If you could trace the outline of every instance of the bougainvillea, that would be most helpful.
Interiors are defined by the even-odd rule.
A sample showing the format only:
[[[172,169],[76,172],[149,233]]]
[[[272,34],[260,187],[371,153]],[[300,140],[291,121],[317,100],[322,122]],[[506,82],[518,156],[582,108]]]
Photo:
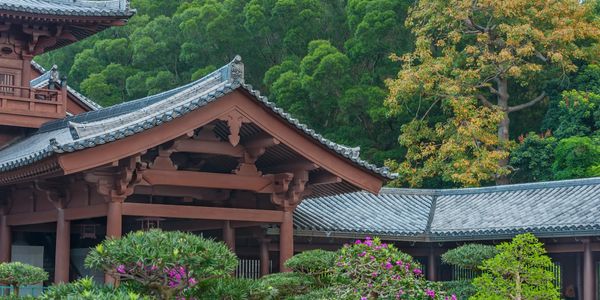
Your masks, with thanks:
[[[234,271],[238,260],[225,244],[202,238],[193,234],[180,232],[164,232],[160,230],[152,230],[147,232],[137,231],[129,234],[120,239],[107,239],[90,252],[86,259],[86,266],[92,268],[101,270],[124,281],[124,283],[137,290],[154,295],[163,299],[172,299],[186,295],[192,287],[201,281],[214,278],[227,277]]]
[[[340,283],[339,290],[340,296],[346,298],[354,298],[363,300],[374,299],[414,299],[455,300],[456,296],[446,294],[439,290],[439,286],[426,280],[423,275],[423,271],[419,263],[413,260],[411,256],[401,252],[393,246],[381,242],[378,238],[372,239],[368,237],[364,240],[358,240],[352,245],[346,245],[340,250],[340,254],[335,266],[336,274]]]

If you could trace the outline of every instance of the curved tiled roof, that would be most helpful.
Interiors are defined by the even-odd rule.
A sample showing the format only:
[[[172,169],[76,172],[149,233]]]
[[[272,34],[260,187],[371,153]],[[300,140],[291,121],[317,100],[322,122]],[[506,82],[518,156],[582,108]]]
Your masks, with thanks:
[[[399,239],[418,240],[455,240],[506,237],[525,232],[532,232],[539,236],[566,236],[600,234],[600,178],[583,179],[477,188],[434,190],[402,189],[382,189],[381,194],[377,196],[369,195],[363,192],[305,200],[297,209],[295,215],[295,224],[299,234],[315,235],[318,231],[323,235],[383,235]]]
[[[105,108],[104,108],[44,124],[35,134],[5,148],[0,151],[0,173],[31,164],[56,153],[73,152],[118,140],[170,121],[208,104],[237,89],[242,89],[254,96],[254,99],[278,115],[284,120],[325,146],[341,155],[358,166],[385,177],[392,179],[393,175],[386,168],[379,168],[358,158],[357,149],[344,146],[331,142],[286,113],[249,85],[244,84],[242,59],[237,57],[233,61],[201,79],[178,88],[155,95]]]
[[[83,0],[0,0],[0,9],[9,12],[14,12],[29,13],[45,15],[72,16],[87,16],[128,17],[132,15],[134,11],[130,9],[128,0],[97,0],[97,1]]]

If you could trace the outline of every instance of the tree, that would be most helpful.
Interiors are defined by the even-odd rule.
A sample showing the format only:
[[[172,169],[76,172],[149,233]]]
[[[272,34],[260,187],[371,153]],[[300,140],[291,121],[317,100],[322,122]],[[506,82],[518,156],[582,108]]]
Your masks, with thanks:
[[[473,283],[477,290],[477,294],[469,299],[502,300],[506,299],[519,300],[535,300],[542,299],[547,300],[560,299],[560,293],[553,283],[554,274],[551,270],[553,263],[547,255],[542,243],[531,233],[518,235],[510,242],[505,242],[497,246],[499,253],[494,257],[485,261],[482,266],[483,274],[475,279]]]
[[[482,262],[493,257],[498,254],[498,250],[494,246],[478,244],[467,244],[450,250],[443,254],[441,258],[444,263],[471,270],[477,270],[481,266]]]
[[[591,177],[600,175],[600,141],[596,138],[573,136],[559,141],[554,151],[555,160],[552,165],[552,170],[554,174],[554,178],[559,180],[566,179]]]
[[[237,265],[237,258],[223,243],[205,239],[190,233],[176,232],[164,232],[160,230],[151,230],[146,232],[140,231],[130,233],[120,239],[109,239],[105,240],[89,253],[85,260],[85,265],[90,268],[100,270],[124,281],[144,294],[150,294],[161,299],[172,299],[185,296],[197,283],[214,278],[229,277]]]
[[[24,285],[29,285],[33,284],[40,283],[48,279],[48,273],[41,268],[19,262],[12,262],[8,263],[0,263],[0,282],[12,287],[14,291],[14,295],[19,296],[19,288]]]
[[[402,173],[409,177],[403,180],[414,185],[422,181],[421,177],[442,176],[461,185],[475,185],[494,179],[499,184],[507,183],[508,163],[510,114],[531,107],[546,98],[545,82],[550,78],[559,78],[577,70],[575,60],[587,60],[586,53],[600,38],[600,28],[594,17],[591,3],[574,0],[540,1],[516,0],[503,1],[485,0],[421,0],[411,9],[407,23],[416,38],[416,47],[413,52],[402,56],[392,56],[396,60],[404,63],[396,79],[387,81],[390,93],[387,103],[394,111],[402,111],[407,102],[419,102],[422,108],[412,123],[403,128],[401,138],[409,149],[405,163],[397,165]],[[431,112],[442,112],[446,118],[440,121],[431,120]],[[446,165],[469,166],[465,168],[447,168]],[[465,155],[455,156],[454,151],[463,151]],[[481,118],[479,122],[466,116]],[[457,176],[456,172],[470,172]],[[457,140],[468,145],[457,145]],[[497,137],[489,136],[496,131]]]
[[[557,139],[551,136],[541,135],[530,133],[525,137],[520,137],[518,145],[511,151],[510,163],[514,170],[512,174],[512,180],[518,182],[531,182],[552,180],[553,176],[552,165],[555,159],[554,154],[555,148],[557,144]]]

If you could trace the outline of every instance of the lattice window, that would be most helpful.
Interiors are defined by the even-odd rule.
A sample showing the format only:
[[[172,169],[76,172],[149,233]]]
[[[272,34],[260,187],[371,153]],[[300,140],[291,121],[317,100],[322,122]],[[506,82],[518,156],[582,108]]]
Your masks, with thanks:
[[[11,86],[15,86],[15,76],[14,74],[4,73],[0,72],[0,94],[5,95],[14,95],[14,88]]]

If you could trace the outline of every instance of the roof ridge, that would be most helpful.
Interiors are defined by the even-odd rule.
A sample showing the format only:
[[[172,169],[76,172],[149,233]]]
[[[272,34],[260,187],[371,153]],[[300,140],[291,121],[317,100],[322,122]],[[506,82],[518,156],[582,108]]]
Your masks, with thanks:
[[[534,189],[554,188],[570,186],[576,186],[600,184],[600,177],[591,177],[589,178],[582,178],[562,180],[525,183],[512,184],[495,186],[481,187],[458,188],[454,189],[430,189],[408,188],[401,188],[385,187],[381,189],[381,193],[389,194],[408,195],[437,195],[441,196],[448,195],[473,194],[499,192],[518,191]]]

